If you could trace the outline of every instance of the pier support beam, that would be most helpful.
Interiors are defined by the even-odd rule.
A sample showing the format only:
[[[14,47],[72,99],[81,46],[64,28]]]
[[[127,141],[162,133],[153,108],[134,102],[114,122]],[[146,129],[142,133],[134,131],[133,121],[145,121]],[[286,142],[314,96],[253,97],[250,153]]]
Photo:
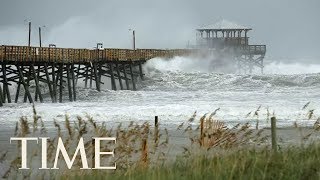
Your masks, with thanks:
[[[132,79],[133,90],[136,90],[136,86],[134,78],[133,69],[132,64],[131,62],[129,68],[130,66],[131,81]]]
[[[28,95],[31,95],[29,91],[29,87],[31,78],[31,73],[32,71],[30,66],[29,65],[27,76],[27,82],[25,82],[27,87],[28,87],[28,91],[29,92],[25,91],[24,100],[24,102],[27,102],[28,96],[27,92],[28,93],[30,94]],[[33,99],[32,102],[30,101],[30,97],[29,100],[30,103],[33,103]],[[20,76],[23,77],[23,73],[21,72],[22,75]],[[24,89],[26,90],[25,86]],[[23,69],[22,70],[23,72]]]
[[[47,85],[48,85],[50,95],[52,103],[53,101],[54,103],[54,98],[53,91],[50,80],[48,69],[47,63],[45,63],[44,66],[45,73]]]
[[[140,76],[141,80],[144,80],[143,74],[144,76],[142,68],[142,62],[140,59],[139,64],[139,68]]]
[[[3,92],[1,86],[0,87],[0,107],[4,106],[3,105],[3,95],[2,97]]]
[[[35,69],[33,64],[33,75],[35,80],[36,76],[39,78],[40,76],[40,72],[41,66],[39,65],[37,69],[37,72],[35,72]],[[36,88],[35,97],[35,101],[38,101],[38,88]]]
[[[35,81],[36,89],[35,99],[37,99],[37,96],[39,96],[39,99],[41,103],[43,103],[43,99],[40,89],[38,78],[37,72],[36,72],[33,64],[30,65],[30,66],[33,73],[33,77]],[[39,72],[39,69],[38,70]]]
[[[116,90],[115,91],[117,90],[116,85],[114,74],[113,65],[112,63],[109,64],[110,70],[111,80],[112,90]]]
[[[52,73],[51,71],[52,78],[53,92],[53,102],[56,103],[57,101],[57,87],[56,76],[55,65],[53,62],[52,67]]]
[[[124,76],[127,89],[128,91],[130,88],[129,83],[126,70],[126,64],[123,64],[122,68],[123,67]]]
[[[102,62],[99,63],[98,72],[98,77],[100,90],[101,90],[101,86],[102,78],[101,79],[102,75]]]
[[[62,103],[63,89],[63,67],[64,65],[63,64],[59,64],[59,74],[60,72],[59,77],[60,82],[59,80],[60,83],[59,86],[59,102]]]
[[[120,87],[122,91],[123,89],[123,87],[121,75],[118,62],[116,64],[117,77],[118,76]]]
[[[74,64],[71,64],[71,74],[72,78],[71,76],[72,80],[73,94],[73,100],[76,101],[76,83],[74,71]]]
[[[2,84],[3,82],[3,101],[5,102],[7,98],[8,103],[11,103],[11,96],[9,91],[7,78],[6,63],[3,63],[2,66],[3,80]]]
[[[89,65],[86,65],[85,72],[85,88],[87,88],[88,78],[89,69]]]
[[[72,96],[73,92],[72,94],[71,80],[70,69],[70,65],[68,64],[67,63],[66,68],[67,72],[66,70],[67,76],[67,84],[68,88],[69,100],[71,103],[73,100],[73,96],[72,98],[73,94]]]
[[[20,68],[18,64],[17,67],[16,65],[19,74],[19,78],[21,83],[23,84],[25,90],[25,94],[27,98],[28,98],[30,103],[33,103],[33,100],[31,95],[29,91],[29,84],[26,83],[24,79],[23,72],[23,67]],[[25,100],[24,102],[26,102]]]
[[[21,82],[19,78],[17,85],[16,93],[15,98],[15,103],[19,102],[18,101],[19,96],[20,92]]]
[[[76,84],[77,85],[79,77],[81,66],[79,63],[76,73],[75,85]]]
[[[101,91],[100,86],[100,81],[97,68],[97,63],[94,63],[93,66],[94,73],[96,86],[97,91]]]
[[[93,76],[93,72],[94,74],[93,70],[94,72],[92,65],[92,63],[90,63],[90,68],[91,66],[90,71],[90,89],[92,88]]]

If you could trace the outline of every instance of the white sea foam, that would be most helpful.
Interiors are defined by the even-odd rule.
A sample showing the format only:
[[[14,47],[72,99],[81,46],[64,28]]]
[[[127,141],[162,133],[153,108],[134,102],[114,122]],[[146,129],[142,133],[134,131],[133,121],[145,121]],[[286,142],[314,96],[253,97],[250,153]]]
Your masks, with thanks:
[[[36,107],[39,113],[50,126],[52,119],[63,120],[65,112],[73,118],[78,115],[91,114],[97,121],[106,121],[111,126],[118,122],[136,121],[141,122],[148,121],[152,122],[155,115],[159,115],[162,126],[172,127],[172,124],[178,124],[186,120],[196,111],[201,115],[212,112],[217,108],[221,108],[216,117],[225,121],[230,125],[249,121],[253,124],[259,119],[259,127],[269,127],[269,122],[266,121],[267,109],[279,119],[278,126],[292,126],[295,121],[301,124],[311,126],[320,114],[320,104],[318,100],[320,96],[320,74],[316,73],[319,65],[288,64],[282,63],[278,64],[282,73],[291,71],[287,74],[275,74],[275,71],[270,72],[268,68],[274,70],[277,64],[273,63],[266,65],[266,75],[257,74],[253,75],[221,74],[214,73],[209,71],[210,60],[177,57],[170,60],[166,60],[157,58],[149,61],[144,67],[146,77],[144,81],[139,82],[139,91],[115,91],[105,90],[101,92],[78,88],[78,102],[67,103],[57,104],[47,103],[36,103]],[[21,115],[29,116],[32,112],[30,104],[6,104],[0,110],[0,126],[13,127]],[[261,105],[258,117],[252,115],[245,117],[249,112],[253,112]],[[314,109],[314,117],[307,121],[308,111]],[[301,109],[308,101],[312,102],[305,110]]]
[[[308,64],[295,62],[293,63],[274,62],[267,64],[265,68],[265,72],[268,74],[305,74],[316,73],[320,73],[320,64]],[[303,59],[301,59],[300,62],[303,62]]]

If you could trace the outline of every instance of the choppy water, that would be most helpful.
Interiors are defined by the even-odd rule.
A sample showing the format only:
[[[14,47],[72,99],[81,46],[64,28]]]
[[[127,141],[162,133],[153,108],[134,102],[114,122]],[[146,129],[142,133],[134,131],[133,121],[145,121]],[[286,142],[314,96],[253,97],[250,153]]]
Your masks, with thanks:
[[[155,115],[159,116],[161,124],[168,127],[185,121],[196,111],[199,116],[211,112],[220,107],[216,117],[227,122],[230,126],[237,123],[250,121],[254,124],[258,118],[260,127],[268,127],[267,119],[267,107],[270,113],[274,112],[279,121],[277,126],[284,127],[292,126],[296,120],[299,124],[311,126],[320,115],[320,73],[320,65],[284,64],[271,63],[265,67],[266,75],[249,75],[221,74],[210,72],[207,61],[199,62],[199,60],[178,57],[171,60],[154,59],[148,62],[144,67],[146,75],[145,80],[138,83],[139,91],[115,91],[105,90],[101,92],[82,88],[78,89],[78,101],[70,103],[36,103],[36,108],[38,112],[48,124],[52,124],[52,119],[63,120],[66,113],[72,117],[88,114],[98,121],[107,121],[112,125],[117,122],[137,121],[141,122],[148,121],[152,122]],[[2,130],[14,129],[15,123],[21,115],[31,116],[32,112],[31,104],[16,104],[12,103],[0,108],[0,125]],[[249,112],[253,112],[260,106],[259,117],[246,116]],[[314,115],[311,120],[306,119],[308,111],[314,109]],[[302,110],[303,105],[310,102],[306,109]]]

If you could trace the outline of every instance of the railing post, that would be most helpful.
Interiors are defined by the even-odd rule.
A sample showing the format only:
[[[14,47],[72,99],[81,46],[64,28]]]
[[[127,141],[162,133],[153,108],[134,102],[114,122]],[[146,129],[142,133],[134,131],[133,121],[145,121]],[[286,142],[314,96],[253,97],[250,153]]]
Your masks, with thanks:
[[[155,146],[158,146],[158,141],[159,133],[159,129],[158,116],[155,116],[155,125],[154,134],[154,138]]]
[[[271,117],[271,132],[272,144],[272,148],[274,152],[277,152],[277,148],[276,133],[276,119],[275,117]]]

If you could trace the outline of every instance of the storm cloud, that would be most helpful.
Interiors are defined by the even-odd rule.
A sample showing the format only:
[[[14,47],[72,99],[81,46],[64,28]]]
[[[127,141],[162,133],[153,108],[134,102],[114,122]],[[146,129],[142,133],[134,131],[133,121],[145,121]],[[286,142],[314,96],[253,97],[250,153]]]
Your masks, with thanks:
[[[43,38],[44,46],[53,43],[60,47],[93,48],[97,42],[104,42],[104,47],[125,48],[131,48],[131,33],[128,29],[136,29],[137,48],[184,48],[188,43],[195,44],[195,29],[199,27],[213,23],[222,18],[253,28],[253,31],[249,33],[251,44],[266,44],[268,48],[267,54],[269,58],[320,58],[319,44],[320,40],[320,10],[320,0],[303,1],[299,0],[271,0],[267,1],[257,0],[229,0],[225,1],[211,0],[140,0],[134,1],[126,0],[67,0],[27,0],[1,0],[0,5],[0,44],[10,44],[27,45],[27,21],[32,21],[32,45],[38,45],[37,27],[43,26]]]

